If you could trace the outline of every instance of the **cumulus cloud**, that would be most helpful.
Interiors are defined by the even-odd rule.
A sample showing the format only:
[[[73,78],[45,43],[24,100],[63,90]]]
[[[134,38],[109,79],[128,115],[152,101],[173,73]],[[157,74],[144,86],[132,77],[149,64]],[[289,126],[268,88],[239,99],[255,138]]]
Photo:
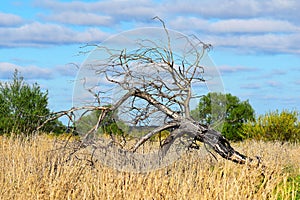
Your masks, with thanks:
[[[16,15],[8,13],[4,13],[0,12],[0,27],[7,27],[19,25],[23,22],[23,19],[20,17]]]
[[[300,48],[294,45],[300,42],[300,34],[295,33],[293,34],[286,34],[266,33],[261,34],[257,35],[256,34],[252,35],[247,34],[243,35],[213,35],[205,36],[203,40],[208,42],[216,46],[227,48],[234,48],[244,53],[253,52],[280,53],[289,53],[300,54]]]
[[[259,18],[243,19],[229,19],[214,21],[206,20],[201,18],[195,17],[184,16],[180,16],[170,21],[170,26],[175,29],[183,31],[191,29],[195,31],[199,31],[203,32],[207,34],[239,34],[239,35],[244,33],[249,34],[253,34],[258,35],[256,34],[271,33],[300,33],[300,27],[297,26],[287,21],[279,20],[275,20]]]
[[[246,18],[253,18],[258,16],[263,17],[269,17],[286,20],[290,19],[299,24],[300,13],[299,15],[300,3],[296,0],[272,0],[268,1],[254,0],[245,1],[235,0],[228,1],[214,0],[190,1],[172,0],[164,0],[160,1],[150,0],[133,1],[127,0],[109,0],[90,2],[73,1],[71,2],[60,2],[56,0],[36,0],[34,5],[58,12],[71,10],[77,12],[84,12],[103,13],[108,14],[117,19],[122,20],[130,18],[133,18],[141,20],[148,16],[152,17],[156,15],[160,16],[163,18],[169,18],[171,19],[175,16],[194,16],[198,18],[215,19]]]
[[[86,12],[98,13],[100,12],[105,14],[110,15],[119,20],[139,18],[141,19],[147,17],[153,17],[160,9],[157,8],[158,4],[152,1],[148,0],[137,1],[123,0],[122,1],[116,0],[109,0],[93,2],[82,2],[78,1],[66,2],[61,2],[49,0],[38,0],[40,1],[35,1],[35,5],[45,8],[53,10],[53,11],[58,12],[70,10],[78,12]]]
[[[113,23],[113,20],[111,16],[105,15],[100,15],[92,13],[77,12],[73,12],[67,11],[68,12],[64,12],[53,14],[49,16],[43,16],[44,19],[48,20],[62,23],[75,25],[79,25],[90,26],[90,25],[95,26],[101,26],[105,25],[108,26]]]
[[[200,37],[201,40],[219,47],[226,48],[238,49],[239,51],[250,52],[291,53],[300,54],[300,50],[299,45],[294,45],[300,43],[300,12],[298,12],[300,5],[299,1],[293,0],[273,0],[267,1],[253,0],[247,1],[233,0],[229,1],[213,0],[194,1],[164,0],[160,1],[150,0],[135,1],[125,0],[109,0],[88,2],[78,1],[64,2],[56,0],[36,0],[33,4],[48,11],[38,15],[40,21],[27,24],[23,24],[17,27],[0,28],[0,46],[41,46],[57,44],[68,44],[94,42],[99,42],[109,35],[94,26],[99,26],[104,30],[110,33],[130,28],[153,25],[152,17],[159,16],[166,22],[167,27],[180,31],[186,34],[194,34]],[[21,21],[20,17],[13,15],[16,21]]]
[[[163,4],[171,4],[172,6],[165,8],[171,12],[183,15],[189,15],[206,18],[212,18],[216,19],[219,18],[223,19],[238,18],[251,18],[259,16],[264,17],[268,17],[272,16],[272,18],[293,20],[295,23],[299,23],[300,14],[298,11],[300,8],[300,3],[296,0],[271,0],[267,1],[255,0],[244,1],[236,0],[227,1],[217,0],[187,1],[182,1],[178,0],[174,1],[169,0],[165,0]]]
[[[300,28],[294,25],[287,21],[279,20],[261,19],[257,18],[254,18],[250,19],[236,19],[222,20],[217,22],[211,23],[209,27],[208,26],[208,30],[212,32],[223,33],[248,33],[279,32],[296,32],[300,31]]]
[[[207,20],[201,18],[195,17],[181,16],[179,16],[175,18],[170,20],[169,22],[170,26],[174,29],[181,30],[187,30],[191,29],[192,26],[194,31],[197,30],[206,31],[210,25],[210,22]]]
[[[76,31],[60,25],[54,24],[45,24],[37,22],[32,23],[23,25],[19,27],[0,28],[0,46],[5,47],[35,46],[41,46],[57,44],[70,44],[75,43],[98,42],[106,38],[107,34],[95,28],[90,28],[83,31]]]
[[[42,79],[47,80],[57,78],[57,76],[67,77],[71,77],[73,78],[76,76],[78,69],[79,64],[75,63],[70,63],[65,65],[61,65],[51,68],[44,68],[39,66],[33,65],[27,65],[29,66],[21,65],[23,66],[12,63],[6,62],[0,62],[0,79],[10,79],[12,76],[15,70],[18,70],[24,78],[29,79]]]
[[[51,70],[50,69],[42,68],[35,66],[22,66],[16,65],[12,63],[4,62],[0,62],[0,78],[3,79],[7,79],[11,78],[13,74],[16,69],[21,73],[21,75],[27,79],[49,79],[53,78],[53,75]]]
[[[227,1],[213,0],[209,0],[195,1],[187,3],[187,1],[183,1],[177,0],[176,1],[172,1],[172,4],[177,6],[174,6],[170,7],[171,11],[175,12],[179,12],[183,14],[187,14],[196,15],[202,16],[206,18],[230,18],[239,16],[241,17],[252,16],[258,12],[257,9],[257,2],[255,1],[241,1],[237,0]],[[171,1],[170,0],[166,0],[165,3],[170,3]]]

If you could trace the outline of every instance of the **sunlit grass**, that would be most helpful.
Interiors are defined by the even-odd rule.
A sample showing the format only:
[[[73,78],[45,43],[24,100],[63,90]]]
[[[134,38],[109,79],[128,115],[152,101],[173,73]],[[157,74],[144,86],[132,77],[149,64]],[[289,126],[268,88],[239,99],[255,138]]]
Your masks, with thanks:
[[[187,153],[181,160],[166,168],[144,174],[118,172],[103,166],[98,161],[93,165],[88,161],[89,155],[86,155],[87,159],[78,159],[74,156],[68,159],[68,149],[56,147],[62,142],[45,136],[39,136],[30,140],[21,140],[2,137],[0,141],[0,199],[102,199],[205,199],[276,199],[300,199],[300,193],[300,159],[300,145],[249,141],[233,144],[235,148],[245,154],[253,156],[258,155],[262,157],[262,161],[265,167],[251,168],[245,165],[238,165],[220,158],[217,163],[208,153],[206,157],[196,151]]]

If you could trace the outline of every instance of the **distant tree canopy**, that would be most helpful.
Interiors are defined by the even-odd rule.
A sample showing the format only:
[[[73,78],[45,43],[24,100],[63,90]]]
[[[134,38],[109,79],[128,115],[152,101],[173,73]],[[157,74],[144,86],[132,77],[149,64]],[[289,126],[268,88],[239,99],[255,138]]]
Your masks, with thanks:
[[[125,125],[119,123],[118,125],[116,121],[115,121],[112,110],[106,114],[106,115],[104,119],[98,124],[98,128],[97,132],[100,134],[115,135],[123,135],[124,133],[123,129],[126,129]],[[93,110],[88,114],[82,117],[77,121],[75,123],[77,131],[78,130],[80,130],[80,132],[87,133],[91,128],[92,127],[96,125],[99,120],[99,118],[103,111],[101,110]]]
[[[254,120],[254,110],[251,106],[248,101],[242,101],[237,97],[230,94],[213,93],[209,93],[200,99],[197,109],[190,111],[193,118],[203,124],[208,125],[212,125],[213,123],[215,129],[221,132],[226,138],[230,140],[239,141],[243,139],[244,137],[243,133],[242,128],[243,123]],[[225,122],[222,124],[217,123],[224,117]]]
[[[25,83],[23,77],[20,77],[18,71],[16,70],[13,76],[13,80],[10,82],[0,83],[0,134],[12,134],[10,133],[28,135],[32,134],[34,130],[43,123],[43,121],[50,115],[50,110],[47,108],[48,104],[48,92],[42,92],[40,86],[36,83],[31,86]],[[62,123],[57,120],[55,120],[43,127],[43,131],[50,132],[52,131],[57,133],[63,131],[64,127]]]

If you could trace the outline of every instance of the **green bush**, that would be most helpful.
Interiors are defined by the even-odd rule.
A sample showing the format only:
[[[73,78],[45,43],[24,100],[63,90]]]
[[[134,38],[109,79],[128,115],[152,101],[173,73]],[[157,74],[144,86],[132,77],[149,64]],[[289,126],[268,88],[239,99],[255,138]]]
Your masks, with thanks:
[[[299,112],[283,110],[281,113],[277,110],[258,117],[255,122],[251,122],[244,124],[243,129],[244,135],[250,138],[258,140],[273,141],[281,141],[300,142],[300,133]]]
[[[16,70],[14,74],[12,82],[0,82],[0,134],[21,134],[27,136],[33,133],[36,128],[42,124],[47,118],[50,114],[50,110],[47,108],[48,104],[48,92],[42,92],[40,86],[36,83],[31,86],[25,83],[22,77],[18,77],[18,71]],[[62,131],[64,126],[63,127],[62,123],[56,120],[49,123],[45,125],[44,130],[49,132],[52,131]]]

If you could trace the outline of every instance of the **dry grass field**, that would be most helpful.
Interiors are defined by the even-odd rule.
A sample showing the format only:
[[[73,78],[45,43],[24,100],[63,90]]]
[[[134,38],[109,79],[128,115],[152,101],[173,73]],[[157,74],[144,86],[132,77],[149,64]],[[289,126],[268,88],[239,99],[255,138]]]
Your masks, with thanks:
[[[233,144],[236,149],[243,153],[253,156],[258,155],[262,156],[262,161],[265,167],[251,168],[245,165],[238,165],[220,158],[217,163],[211,156],[204,157],[195,152],[186,153],[181,160],[166,168],[144,174],[140,174],[120,172],[101,166],[101,163],[96,163],[92,167],[88,161],[78,159],[74,156],[66,162],[66,149],[57,149],[57,142],[53,139],[43,136],[39,136],[29,141],[14,140],[2,137],[0,141],[0,199],[26,200],[35,199],[108,199],[173,199],[197,199],[202,200],[209,199],[240,200],[249,199],[254,200],[263,199],[285,199],[289,200],[300,199],[300,145],[249,141]]]

